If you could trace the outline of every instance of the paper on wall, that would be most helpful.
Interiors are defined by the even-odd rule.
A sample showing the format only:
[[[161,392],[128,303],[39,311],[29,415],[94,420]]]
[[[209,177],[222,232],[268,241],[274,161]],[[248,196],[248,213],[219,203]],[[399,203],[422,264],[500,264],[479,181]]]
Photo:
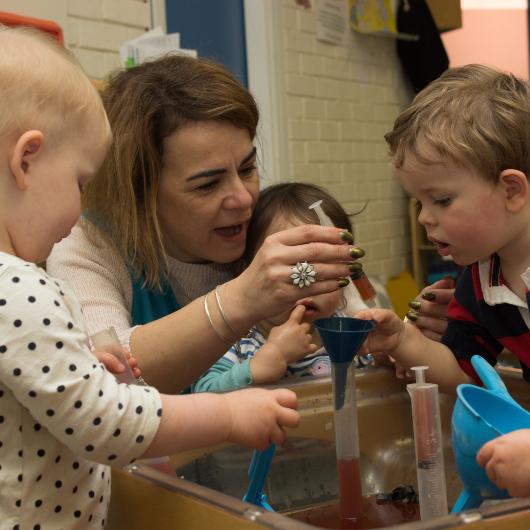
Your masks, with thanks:
[[[153,59],[168,53],[179,53],[192,56],[197,58],[197,50],[185,49],[180,47],[180,33],[175,33],[165,34],[161,27],[159,26],[129,41],[120,47],[120,56],[122,64],[127,68],[141,64],[146,60]]]

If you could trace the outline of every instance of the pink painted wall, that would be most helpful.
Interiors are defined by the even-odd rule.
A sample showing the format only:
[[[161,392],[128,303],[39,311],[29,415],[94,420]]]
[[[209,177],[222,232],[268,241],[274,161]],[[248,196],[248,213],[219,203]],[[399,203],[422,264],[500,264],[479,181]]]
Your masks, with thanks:
[[[450,66],[459,66],[471,63],[483,63],[511,72],[520,77],[528,79],[529,75],[527,9],[462,9],[462,28],[443,33],[442,38],[450,60]]]

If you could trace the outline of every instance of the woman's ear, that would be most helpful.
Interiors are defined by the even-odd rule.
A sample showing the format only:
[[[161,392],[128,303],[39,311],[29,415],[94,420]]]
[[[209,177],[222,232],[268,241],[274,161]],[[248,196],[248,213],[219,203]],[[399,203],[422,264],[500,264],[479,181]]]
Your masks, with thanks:
[[[43,132],[36,130],[30,130],[22,134],[16,142],[9,160],[10,168],[15,179],[16,186],[21,190],[25,190],[28,185],[28,176],[36,159],[42,152],[44,137]]]
[[[499,176],[499,185],[503,188],[507,210],[513,213],[517,213],[529,201],[529,186],[528,179],[525,173],[519,170],[511,169],[504,169]]]

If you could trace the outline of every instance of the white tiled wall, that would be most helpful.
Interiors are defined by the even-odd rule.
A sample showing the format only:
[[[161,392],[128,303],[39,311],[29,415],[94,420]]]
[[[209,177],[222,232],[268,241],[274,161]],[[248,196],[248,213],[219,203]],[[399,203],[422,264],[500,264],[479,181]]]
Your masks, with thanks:
[[[281,179],[311,182],[324,186],[339,200],[348,212],[359,211],[366,204],[364,211],[353,218],[356,239],[367,252],[364,262],[367,272],[380,276],[385,280],[409,267],[410,248],[406,198],[394,177],[388,158],[383,135],[390,130],[397,114],[410,100],[411,94],[403,77],[395,51],[395,42],[391,39],[350,33],[347,46],[329,45],[316,40],[315,25],[315,10],[297,6],[294,0],[281,0],[281,31],[278,36],[284,55],[277,65],[283,65],[283,77],[288,149],[288,176]]]
[[[63,29],[66,45],[75,53],[89,76],[100,79],[105,77],[110,71],[120,66],[118,51],[121,44],[125,41],[140,35],[151,26],[151,17],[149,3],[145,0],[0,0],[0,10],[37,18],[51,20],[59,24]]]
[[[281,80],[284,115],[279,118],[286,131],[287,148],[283,150],[286,170],[279,180],[295,180],[312,182],[325,186],[344,206],[348,212],[358,211],[366,204],[365,210],[353,219],[357,241],[368,251],[364,262],[369,273],[379,275],[385,280],[407,268],[410,247],[405,196],[394,179],[387,157],[383,134],[390,129],[397,114],[409,101],[411,95],[402,76],[392,40],[351,33],[347,46],[335,46],[317,42],[315,32],[315,10],[297,6],[295,0],[262,0],[273,3],[273,8],[280,11],[274,31],[281,49],[276,74]],[[0,0],[0,10],[56,21],[63,27],[66,45],[73,50],[90,76],[101,79],[119,65],[118,50],[121,43],[144,32],[151,24],[149,4],[146,0],[7,0]]]

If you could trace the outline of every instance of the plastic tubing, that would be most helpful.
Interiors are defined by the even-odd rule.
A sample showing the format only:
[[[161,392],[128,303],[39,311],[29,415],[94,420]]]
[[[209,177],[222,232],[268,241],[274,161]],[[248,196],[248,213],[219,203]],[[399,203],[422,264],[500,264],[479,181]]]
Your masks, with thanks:
[[[351,279],[356,289],[350,284],[345,287],[343,291],[346,301],[346,306],[352,314],[367,307],[374,307],[376,292],[362,268],[351,274]],[[333,222],[325,213],[321,205],[323,201],[319,199],[307,208],[314,210],[319,219],[320,226],[334,226]]]

